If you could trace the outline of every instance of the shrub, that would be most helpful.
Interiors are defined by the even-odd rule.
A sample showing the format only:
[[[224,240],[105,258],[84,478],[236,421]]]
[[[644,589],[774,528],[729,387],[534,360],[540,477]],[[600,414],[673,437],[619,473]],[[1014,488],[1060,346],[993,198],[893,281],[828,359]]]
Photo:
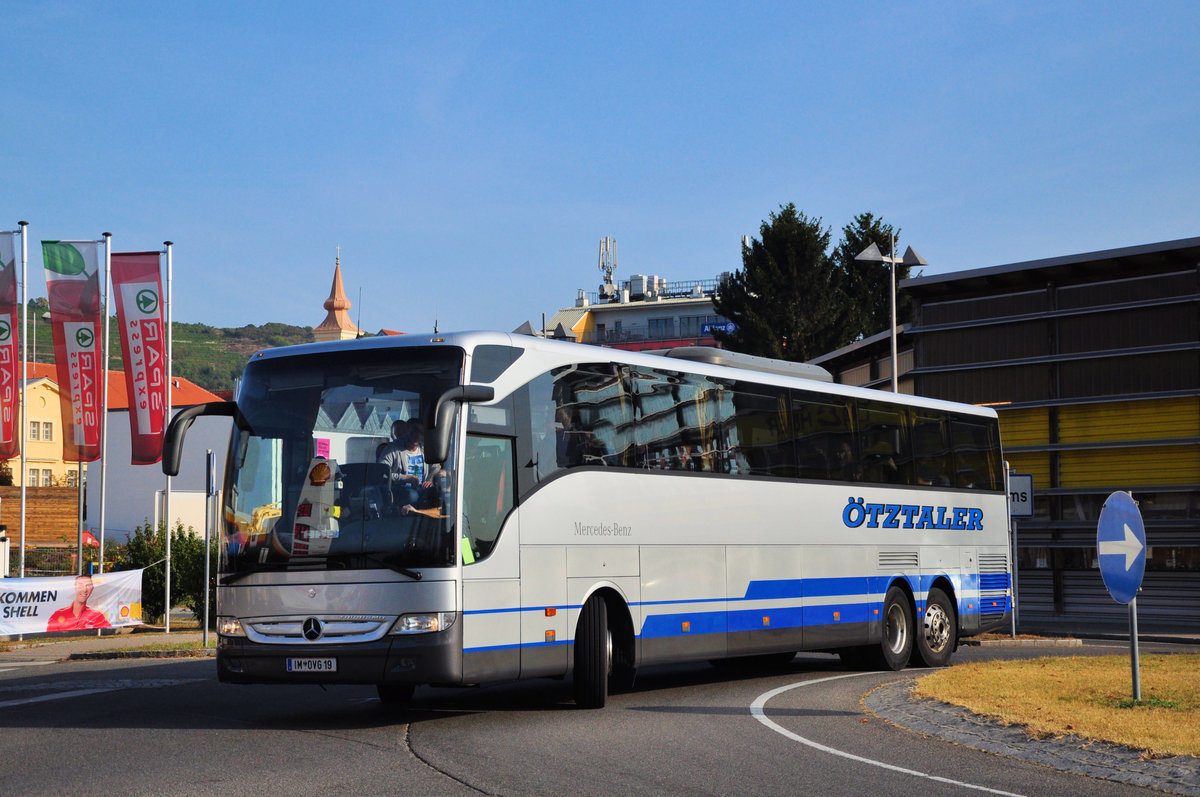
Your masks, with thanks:
[[[142,588],[143,619],[148,622],[160,622],[164,615],[166,524],[161,522],[156,529],[150,522],[138,526],[113,561],[112,569],[124,570],[144,568]],[[179,523],[171,532],[171,605],[187,607],[199,620],[203,616],[204,584],[204,539],[190,527],[186,529]],[[210,605],[210,626],[214,621],[211,610],[215,604],[216,544],[210,544],[210,577],[208,585]]]

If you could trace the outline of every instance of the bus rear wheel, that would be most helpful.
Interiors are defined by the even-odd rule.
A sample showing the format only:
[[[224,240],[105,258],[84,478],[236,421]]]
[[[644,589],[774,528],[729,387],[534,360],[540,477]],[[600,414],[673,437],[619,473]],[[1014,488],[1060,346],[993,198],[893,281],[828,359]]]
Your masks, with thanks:
[[[882,626],[882,639],[879,645],[870,650],[870,662],[876,669],[898,671],[907,666],[912,655],[914,643],[914,611],[906,593],[898,587],[892,586],[886,593],[884,604]]]
[[[607,607],[603,599],[594,595],[583,606],[576,632],[574,643],[574,662],[573,681],[575,701],[580,708],[601,708],[605,706],[608,690],[609,673],[612,659],[611,642],[607,620]]]
[[[928,591],[922,625],[918,630],[916,644],[917,655],[927,667],[943,667],[948,665],[954,649],[957,632],[954,609],[946,593],[938,588],[933,588]]]

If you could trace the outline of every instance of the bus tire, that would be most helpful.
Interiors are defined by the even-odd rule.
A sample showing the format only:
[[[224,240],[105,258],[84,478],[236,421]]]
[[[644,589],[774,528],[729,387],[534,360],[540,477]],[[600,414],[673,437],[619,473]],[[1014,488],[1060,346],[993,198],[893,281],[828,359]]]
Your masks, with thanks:
[[[574,660],[573,681],[575,701],[578,707],[591,709],[605,707],[611,659],[610,640],[607,625],[607,606],[601,597],[594,595],[583,605],[574,641]]]
[[[933,668],[947,666],[954,650],[957,631],[954,608],[949,598],[944,591],[936,587],[929,590],[926,600],[926,606],[921,625],[917,630],[916,653],[925,666]]]
[[[909,662],[913,651],[914,641],[914,611],[906,593],[897,586],[892,586],[887,592],[885,597],[882,622],[882,638],[879,644],[871,650],[871,663],[876,669],[896,671],[902,670]]]
[[[386,709],[395,709],[408,705],[412,698],[415,690],[415,684],[393,683],[395,684],[377,684],[377,691],[382,706]]]

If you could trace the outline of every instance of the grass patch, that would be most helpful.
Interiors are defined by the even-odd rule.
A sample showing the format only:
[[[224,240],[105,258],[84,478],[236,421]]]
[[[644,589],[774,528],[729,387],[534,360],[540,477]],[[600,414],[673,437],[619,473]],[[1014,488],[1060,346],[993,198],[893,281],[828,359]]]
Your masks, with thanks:
[[[1036,737],[1073,735],[1111,742],[1145,751],[1148,755],[1200,755],[1200,654],[1140,656],[1142,701],[1133,702],[1130,660],[1128,656],[1068,657],[960,664],[917,679],[914,694],[954,704],[1007,724],[1024,726]]]
[[[139,652],[155,652],[204,650],[202,641],[154,643],[139,646],[123,648],[124,651]],[[215,648],[215,638],[209,648]]]

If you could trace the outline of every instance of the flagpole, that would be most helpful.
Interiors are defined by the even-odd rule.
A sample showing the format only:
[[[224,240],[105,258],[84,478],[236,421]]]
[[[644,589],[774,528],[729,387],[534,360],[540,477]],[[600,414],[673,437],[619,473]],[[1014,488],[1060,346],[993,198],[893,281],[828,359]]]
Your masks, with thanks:
[[[164,241],[166,260],[166,302],[165,306],[166,326],[166,371],[167,379],[165,400],[167,419],[170,419],[172,408],[172,346],[173,342],[172,317],[172,241]],[[167,475],[165,492],[166,538],[166,567],[164,613],[164,629],[167,634],[170,630],[171,541],[172,522],[171,511],[171,477]]]
[[[21,471],[20,478],[21,489],[20,496],[20,543],[18,577],[23,578],[25,567],[26,512],[26,494],[27,472],[26,452],[28,441],[28,421],[26,415],[26,395],[28,383],[28,301],[27,278],[28,249],[27,245],[28,229],[28,222],[20,221],[22,244],[22,331],[23,360],[20,411],[20,421],[22,429],[20,464]]]
[[[103,344],[103,378],[101,414],[101,458],[99,494],[99,572],[104,573],[104,553],[106,522],[106,506],[108,426],[110,341],[109,328],[111,289],[111,232],[103,233],[105,245],[103,326],[102,330]]]

